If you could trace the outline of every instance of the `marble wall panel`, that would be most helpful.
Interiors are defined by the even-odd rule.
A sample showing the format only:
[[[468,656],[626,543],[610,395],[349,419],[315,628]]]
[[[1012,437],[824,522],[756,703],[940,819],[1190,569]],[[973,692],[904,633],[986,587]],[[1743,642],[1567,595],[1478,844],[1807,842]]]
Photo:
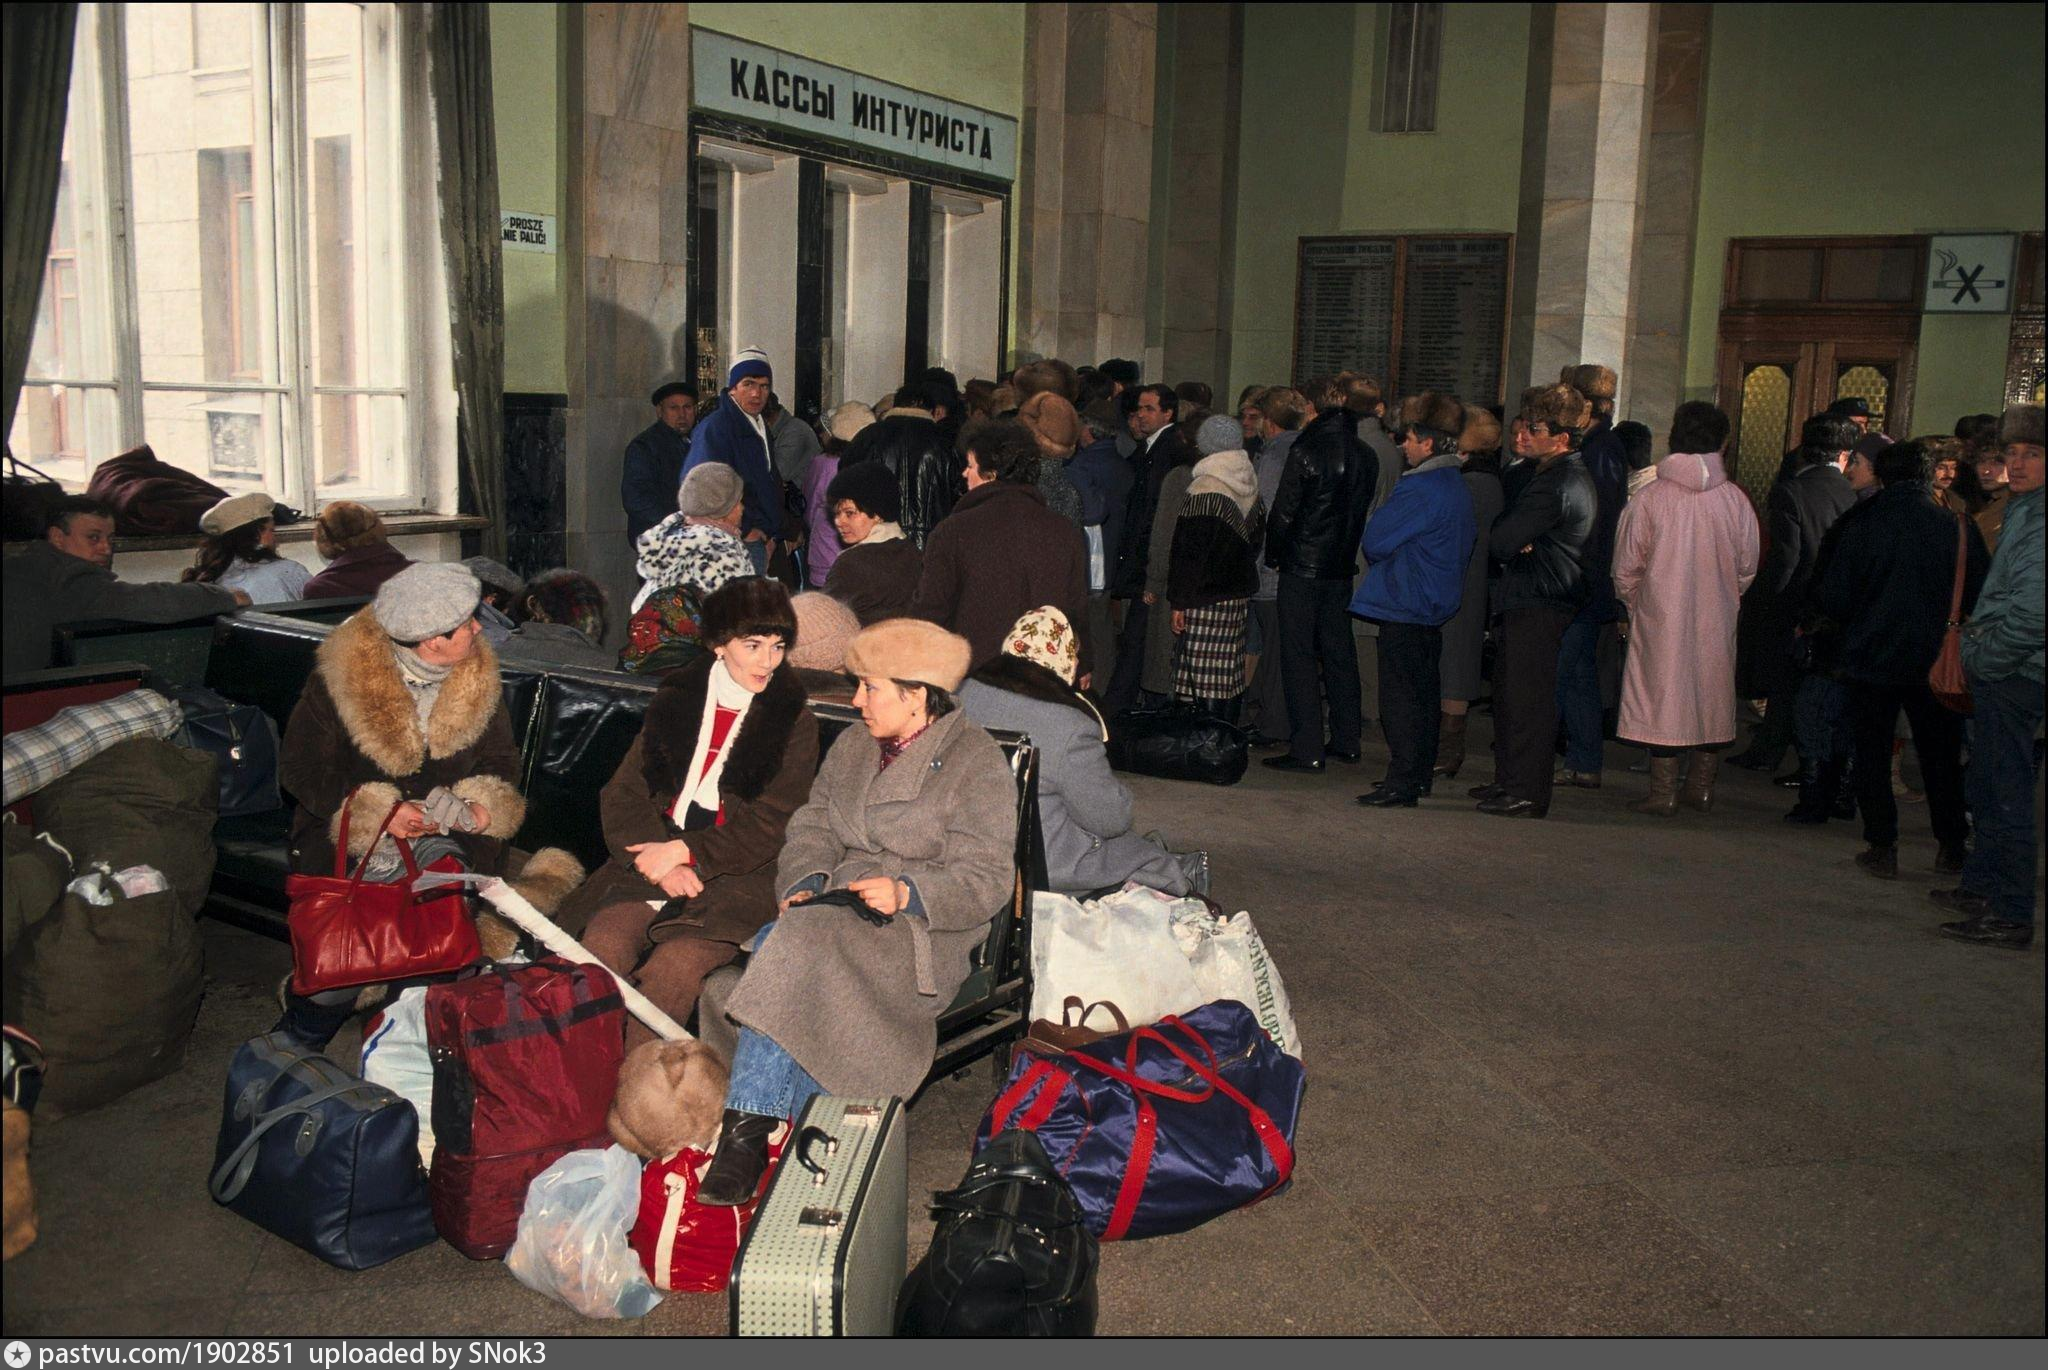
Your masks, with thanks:
[[[1583,306],[1588,266],[1587,248],[1591,230],[1592,204],[1589,200],[1549,200],[1543,205],[1540,220],[1534,312],[1540,315],[1565,313]]]
[[[1057,298],[1062,312],[1093,308],[1098,300],[1099,261],[1102,215],[1069,212],[1061,216],[1060,261],[1057,283]]]
[[[1655,3],[1608,3],[1603,6],[1600,64],[1600,80],[1642,86],[1649,81],[1657,18]]]
[[[1660,332],[1678,335],[1684,331],[1686,312],[1686,288],[1692,255],[1690,235],[1670,233],[1644,233],[1640,239],[1636,269],[1640,283],[1636,300],[1637,338]]]
[[[1615,6],[1595,3],[1559,3],[1551,7],[1554,11],[1550,68],[1553,82],[1566,84],[1593,83],[1602,79],[1602,55],[1606,26],[1605,11]]]
[[[1654,132],[1649,140],[1644,210],[1644,229],[1650,233],[1691,233],[1696,217],[1699,164],[1699,139],[1693,132]]]
[[[1099,248],[1098,289],[1104,314],[1138,318],[1142,327],[1149,243],[1149,229],[1144,222],[1115,217],[1105,217],[1101,222]]]
[[[1101,171],[1103,211],[1109,215],[1146,222],[1150,219],[1153,151],[1150,125],[1108,116],[1104,122]]]
[[[1542,177],[1529,179],[1540,184],[1544,199],[1590,199],[1594,192],[1596,161],[1600,150],[1602,85],[1596,82],[1554,83],[1551,93]]]
[[[1638,197],[1645,130],[1644,85],[1604,81],[1598,88],[1597,147],[1590,194],[1596,201],[1633,201]]]
[[[586,118],[584,134],[584,225],[586,254],[597,258],[618,257],[650,262],[660,259],[661,211],[660,184],[663,173],[663,131],[650,125],[626,119],[592,115]]]
[[[1626,315],[1629,311],[1629,291],[1635,269],[1636,209],[1632,201],[1595,201],[1591,203],[1586,244],[1586,266],[1582,301],[1586,313],[1600,315]]]
[[[1065,119],[1063,186],[1059,207],[1064,213],[1092,214],[1104,212],[1108,205],[1111,150],[1105,145],[1109,135],[1107,127],[1112,121],[1100,113],[1080,114],[1070,112]]]

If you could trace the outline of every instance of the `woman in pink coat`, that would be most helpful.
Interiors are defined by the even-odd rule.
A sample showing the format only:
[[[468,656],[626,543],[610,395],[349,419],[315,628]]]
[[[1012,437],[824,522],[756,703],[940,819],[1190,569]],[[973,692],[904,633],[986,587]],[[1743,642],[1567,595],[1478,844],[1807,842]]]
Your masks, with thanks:
[[[1631,615],[1618,736],[1651,749],[1651,795],[1637,811],[1668,817],[1677,811],[1683,752],[1693,754],[1682,800],[1703,813],[1710,808],[1719,748],[1733,742],[1736,731],[1734,675],[1739,598],[1757,572],[1761,547],[1757,518],[1742,490],[1730,482],[1722,459],[1730,422],[1716,406],[1698,400],[1681,405],[1673,418],[1669,455],[1657,464],[1657,476],[1627,506],[1618,524],[1613,571],[1615,589]]]

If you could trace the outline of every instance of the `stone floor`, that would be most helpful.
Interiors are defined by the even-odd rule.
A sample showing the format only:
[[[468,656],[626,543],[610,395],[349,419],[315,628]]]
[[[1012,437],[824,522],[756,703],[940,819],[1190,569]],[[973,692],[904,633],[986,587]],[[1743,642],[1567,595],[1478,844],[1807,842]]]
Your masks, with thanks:
[[[1213,850],[1221,901],[1253,910],[1285,974],[1306,1046],[1310,1083],[1292,1192],[1191,1233],[1103,1249],[1100,1330],[1104,1333],[2043,1333],[2044,1009],[2042,949],[2014,955],[1939,940],[1924,806],[1905,807],[1900,881],[1881,885],[1855,870],[1853,824],[1794,830],[1778,822],[1787,798],[1748,773],[1730,773],[1714,815],[1655,820],[1627,812],[1646,786],[1613,747],[1606,790],[1561,792],[1548,822],[1505,822],[1476,815],[1461,789],[1489,774],[1483,752],[1448,796],[1415,811],[1363,812],[1349,802],[1384,754],[1316,778],[1253,773],[1231,790],[1137,781],[1142,823]],[[335,1271],[213,1205],[205,1195],[223,1068],[236,1043],[267,1026],[286,949],[209,923],[209,991],[186,1069],[95,1113],[38,1126],[34,1167],[43,1237],[5,1270],[6,1333],[719,1333],[723,1296],[674,1296],[638,1324],[591,1323],[440,1245],[359,1275]],[[993,1082],[982,1068],[930,1091],[912,1112],[912,1194],[954,1182]]]

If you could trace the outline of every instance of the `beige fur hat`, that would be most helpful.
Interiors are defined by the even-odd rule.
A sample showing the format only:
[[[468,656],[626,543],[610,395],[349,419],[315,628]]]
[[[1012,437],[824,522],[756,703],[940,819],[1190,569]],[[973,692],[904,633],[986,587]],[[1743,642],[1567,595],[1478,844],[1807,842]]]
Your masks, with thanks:
[[[1465,422],[1464,408],[1455,396],[1441,392],[1429,391],[1403,399],[1399,413],[1399,423],[1429,429],[1448,435],[1456,435],[1462,432]]]
[[[842,442],[849,443],[862,431],[876,421],[875,411],[867,405],[858,401],[848,401],[833,409],[828,417],[828,435]]]
[[[1611,400],[1616,396],[1618,380],[1616,372],[1610,368],[1599,364],[1583,363],[1563,368],[1560,377],[1562,383],[1571,385],[1590,400],[1596,401]]]
[[[923,619],[899,618],[874,623],[855,637],[846,652],[846,668],[855,675],[921,683],[952,692],[958,690],[972,663],[972,648],[967,640]]]
[[[1489,452],[1500,448],[1502,440],[1502,425],[1488,410],[1477,406],[1467,405],[1464,410],[1463,425],[1459,443],[1459,451],[1467,453]]]
[[[854,612],[839,601],[820,591],[807,591],[792,597],[791,603],[798,627],[795,646],[788,653],[789,663],[798,668],[837,672],[845,668],[848,647],[861,630]]]

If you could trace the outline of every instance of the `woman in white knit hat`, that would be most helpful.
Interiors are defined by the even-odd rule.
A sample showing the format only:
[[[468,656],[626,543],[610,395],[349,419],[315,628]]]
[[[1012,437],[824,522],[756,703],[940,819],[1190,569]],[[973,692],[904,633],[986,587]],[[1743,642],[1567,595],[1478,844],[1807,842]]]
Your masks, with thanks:
[[[202,515],[199,526],[205,539],[191,567],[182,574],[181,581],[216,584],[246,593],[255,605],[299,600],[312,574],[309,568],[280,555],[276,550],[275,501],[263,492],[250,492],[220,501]]]

